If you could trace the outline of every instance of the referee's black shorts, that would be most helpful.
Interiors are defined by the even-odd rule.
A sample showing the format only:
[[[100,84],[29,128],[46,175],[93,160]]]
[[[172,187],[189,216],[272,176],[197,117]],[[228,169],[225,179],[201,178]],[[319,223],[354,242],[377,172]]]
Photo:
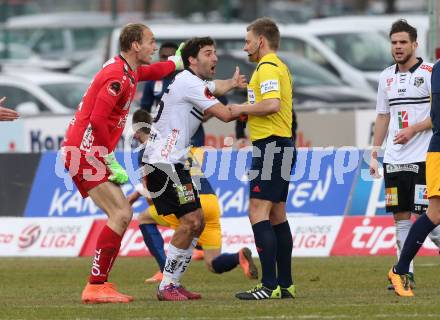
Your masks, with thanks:
[[[194,211],[201,207],[199,194],[192,181],[189,169],[187,169],[181,164],[174,164],[176,165],[159,163],[157,164],[145,164],[152,172],[148,173],[147,178],[147,187],[157,211],[161,215],[166,215],[173,214],[178,218],[179,218],[186,214]]]
[[[248,174],[250,182],[250,198],[266,200],[276,203],[282,202],[286,202],[289,188],[290,176],[291,172],[296,160],[296,149],[291,139],[285,137],[271,136],[253,142],[253,151],[251,168]]]

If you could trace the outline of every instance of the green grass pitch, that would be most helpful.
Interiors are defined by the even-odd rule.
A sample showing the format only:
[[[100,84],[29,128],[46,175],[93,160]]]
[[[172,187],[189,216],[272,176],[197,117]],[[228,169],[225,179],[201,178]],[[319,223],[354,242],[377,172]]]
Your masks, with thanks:
[[[161,319],[278,319],[440,319],[440,257],[418,257],[416,263],[416,298],[398,298],[393,292],[386,290],[386,274],[394,259],[393,257],[332,257],[330,258],[294,258],[294,274],[298,296],[292,300],[240,301],[234,298],[234,293],[241,290],[249,289],[256,283],[243,278],[240,267],[226,274],[218,275],[209,273],[200,261],[193,262],[184,278],[184,283],[188,289],[201,292],[204,298],[198,301],[176,302],[158,302],[155,296],[156,286],[143,284],[143,280],[156,271],[156,265],[151,258],[119,258],[115,265],[110,280],[118,285],[121,292],[135,296],[135,302],[128,304],[82,305],[80,299],[80,295],[86,280],[92,258],[0,258],[0,319]]]

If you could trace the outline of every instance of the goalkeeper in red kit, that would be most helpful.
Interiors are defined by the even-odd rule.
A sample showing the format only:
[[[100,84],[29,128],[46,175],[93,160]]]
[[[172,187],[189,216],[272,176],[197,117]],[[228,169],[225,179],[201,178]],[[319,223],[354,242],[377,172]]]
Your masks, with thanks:
[[[100,232],[98,237],[90,275],[87,284],[82,293],[82,303],[128,303],[134,299],[130,296],[119,293],[114,285],[108,281],[108,276],[119,251],[122,237],[132,218],[132,210],[119,185],[128,182],[128,175],[116,160],[113,152],[123,132],[131,104],[135,94],[138,81],[158,80],[183,67],[179,54],[180,50],[167,61],[149,65],[153,54],[157,49],[155,39],[150,29],[142,24],[133,23],[127,25],[122,29],[119,40],[120,54],[106,62],[101,70],[97,73],[85,94],[67,130],[62,149],[64,163],[83,198],[90,196],[97,206],[101,208],[108,216],[108,222]]]

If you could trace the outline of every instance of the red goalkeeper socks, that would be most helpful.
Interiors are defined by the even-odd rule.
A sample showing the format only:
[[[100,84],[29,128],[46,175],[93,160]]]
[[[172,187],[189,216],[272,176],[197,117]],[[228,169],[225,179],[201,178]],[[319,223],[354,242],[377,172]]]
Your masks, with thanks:
[[[121,243],[122,237],[116,233],[106,225],[102,230],[98,238],[92,265],[91,272],[89,279],[89,283],[94,284],[98,284],[106,282],[108,278],[108,275],[119,251]]]

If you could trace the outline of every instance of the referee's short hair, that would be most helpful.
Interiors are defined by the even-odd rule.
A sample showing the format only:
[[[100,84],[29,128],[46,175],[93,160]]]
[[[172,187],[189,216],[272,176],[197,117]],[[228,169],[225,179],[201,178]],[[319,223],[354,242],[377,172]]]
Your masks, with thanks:
[[[247,31],[252,31],[256,35],[265,37],[267,40],[271,49],[274,50],[278,50],[280,42],[280,33],[278,28],[275,22],[269,18],[263,17],[255,20],[247,27]]]
[[[132,120],[133,125],[139,123],[143,124],[143,126],[138,130],[140,130],[146,134],[149,134],[152,121],[151,115],[145,110],[141,109],[138,109],[133,113]]]
[[[185,68],[188,68],[190,64],[189,61],[189,57],[191,57],[196,58],[199,52],[203,47],[212,45],[215,46],[215,44],[214,40],[210,37],[194,37],[185,42],[185,44],[182,50],[181,51],[181,55],[183,63]]]
[[[411,42],[413,42],[417,41],[417,32],[416,28],[415,28],[409,24],[408,24],[407,20],[403,19],[399,19],[392,24],[389,35],[390,39],[394,33],[405,32],[409,35]]]

